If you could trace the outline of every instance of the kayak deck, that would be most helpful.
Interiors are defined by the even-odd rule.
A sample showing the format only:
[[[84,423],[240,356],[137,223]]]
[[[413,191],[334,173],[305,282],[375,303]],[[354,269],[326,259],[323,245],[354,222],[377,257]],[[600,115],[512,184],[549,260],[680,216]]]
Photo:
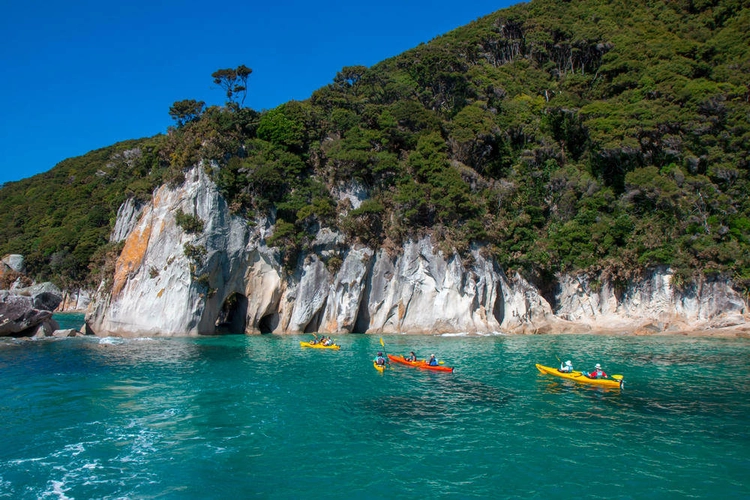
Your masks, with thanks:
[[[386,365],[380,365],[375,362],[373,362],[373,365],[375,369],[381,373],[383,373],[385,369]]]
[[[439,366],[430,365],[425,361],[421,360],[415,361],[409,361],[403,356],[397,356],[388,354],[388,358],[392,361],[401,364],[417,368],[435,371],[448,372],[454,372],[454,367]]]
[[[557,368],[545,366],[540,364],[535,364],[536,368],[542,373],[551,375],[575,381],[575,382],[606,387],[617,388],[621,388],[622,381],[609,378],[603,379],[597,379],[589,378],[579,371],[575,371],[568,373],[559,371]]]

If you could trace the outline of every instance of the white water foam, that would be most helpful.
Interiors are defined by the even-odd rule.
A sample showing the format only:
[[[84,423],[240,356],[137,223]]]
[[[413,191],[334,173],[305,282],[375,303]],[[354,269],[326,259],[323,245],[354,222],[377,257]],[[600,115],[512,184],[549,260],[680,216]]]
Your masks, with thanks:
[[[53,496],[61,500],[73,500],[64,493],[71,488],[64,488],[64,482],[62,481],[51,480],[50,483],[49,489],[42,494],[42,497]]]
[[[104,337],[99,340],[99,344],[112,345],[120,345],[125,343],[125,340],[119,337]]]

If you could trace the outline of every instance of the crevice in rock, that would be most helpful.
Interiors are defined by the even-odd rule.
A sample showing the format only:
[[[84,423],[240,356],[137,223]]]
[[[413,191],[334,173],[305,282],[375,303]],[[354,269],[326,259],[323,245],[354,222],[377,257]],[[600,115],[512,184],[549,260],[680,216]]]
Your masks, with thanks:
[[[325,310],[328,298],[326,297],[321,306],[312,317],[305,327],[303,331],[306,333],[314,333],[319,331],[320,326],[322,322],[322,318]]]
[[[225,299],[218,317],[215,323],[217,334],[244,334],[247,320],[248,300],[246,296],[238,293],[233,293]]]
[[[538,289],[539,293],[550,305],[553,311],[557,310],[559,305],[558,300],[560,288],[560,284],[557,277],[553,273],[540,271],[536,271],[527,277],[530,283]]]
[[[503,323],[505,312],[505,303],[504,296],[502,291],[502,287],[499,280],[496,285],[496,295],[494,301],[493,309],[492,314],[499,324]]]
[[[369,305],[372,287],[372,277],[374,265],[376,259],[374,255],[367,264],[367,267],[364,286],[362,292],[356,317],[352,323],[353,327],[352,333],[366,333],[369,328],[371,318],[370,317]]]

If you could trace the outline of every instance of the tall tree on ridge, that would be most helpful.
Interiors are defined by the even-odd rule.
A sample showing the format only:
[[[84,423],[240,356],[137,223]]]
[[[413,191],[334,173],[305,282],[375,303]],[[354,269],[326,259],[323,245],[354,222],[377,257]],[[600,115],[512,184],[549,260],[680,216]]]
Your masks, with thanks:
[[[245,65],[241,65],[236,68],[219,69],[212,74],[214,83],[224,89],[229,103],[240,108],[244,105],[244,101],[247,93],[247,81],[253,70]]]

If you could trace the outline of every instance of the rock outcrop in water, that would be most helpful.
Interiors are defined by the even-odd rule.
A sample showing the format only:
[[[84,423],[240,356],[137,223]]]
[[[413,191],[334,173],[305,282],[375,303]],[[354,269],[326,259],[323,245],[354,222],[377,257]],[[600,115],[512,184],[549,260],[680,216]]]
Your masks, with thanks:
[[[608,283],[594,284],[580,277],[560,276],[558,289],[544,296],[536,286],[517,273],[507,273],[479,247],[473,248],[467,258],[443,254],[429,236],[406,242],[397,254],[347,243],[339,234],[323,229],[295,270],[285,272],[277,251],[265,245],[274,228],[269,220],[248,221],[232,214],[212,181],[202,169],[194,168],[180,188],[160,187],[149,204],[139,208],[130,202],[121,208],[113,240],[125,239],[114,276],[100,287],[86,320],[88,328],[97,334],[130,336],[215,334],[224,332],[245,333],[357,332],[380,333],[508,332],[533,333],[644,328],[657,331],[737,325],[745,322],[746,305],[727,280],[707,281],[679,290],[672,286],[669,268],[655,269],[642,280],[618,291]],[[176,221],[178,212],[201,219],[204,229],[197,233],[185,232]],[[328,265],[334,255],[340,260],[340,267]]]
[[[53,283],[42,283],[31,287],[15,289],[11,291],[5,290],[0,290],[0,336],[13,336],[17,337],[38,336],[51,336],[58,327],[57,323],[52,319],[52,315],[62,299],[62,293]]]

